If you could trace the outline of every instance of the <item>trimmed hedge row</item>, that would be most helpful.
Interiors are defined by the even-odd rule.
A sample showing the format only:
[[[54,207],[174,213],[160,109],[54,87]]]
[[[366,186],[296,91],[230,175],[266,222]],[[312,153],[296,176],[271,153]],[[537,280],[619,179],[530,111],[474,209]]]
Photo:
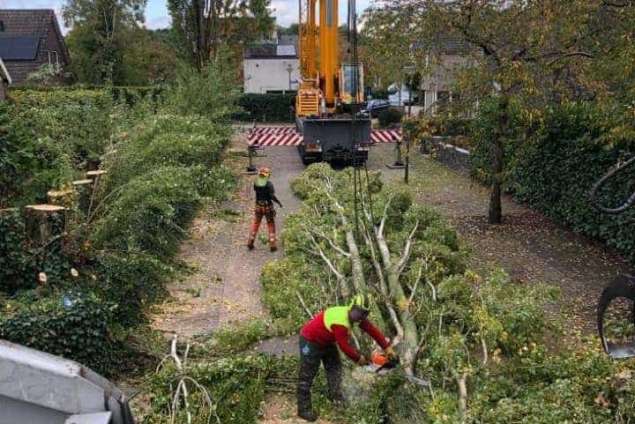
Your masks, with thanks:
[[[589,191],[596,181],[618,162],[621,156],[628,153],[635,154],[635,146],[619,142],[607,143],[606,138],[611,136],[605,125],[607,119],[591,105],[571,104],[547,111],[542,127],[529,139],[525,140],[518,134],[510,134],[516,141],[507,144],[506,157],[507,190],[518,200],[544,213],[556,221],[570,227],[575,231],[603,241],[623,254],[626,258],[635,264],[635,227],[627,222],[635,220],[635,209],[618,216],[612,216],[597,211],[590,202]],[[630,169],[615,177],[600,195],[602,204],[613,206],[620,204],[634,191],[635,169]],[[487,181],[488,143],[482,132],[474,138],[474,148],[471,156],[473,173],[477,178]],[[517,115],[511,121],[519,123]]]
[[[147,306],[165,294],[164,283],[178,272],[181,266],[174,258],[180,241],[187,236],[187,228],[204,198],[222,199],[233,185],[233,177],[228,169],[219,164],[223,150],[232,138],[231,127],[225,123],[162,109],[155,112],[142,105],[133,109],[120,102],[116,105],[104,91],[90,90],[74,91],[63,90],[21,91],[15,96],[13,105],[0,105],[0,112],[18,110],[43,119],[32,124],[23,121],[20,131],[1,132],[6,126],[0,125],[0,141],[8,140],[18,153],[39,146],[42,140],[49,140],[59,147],[60,155],[74,157],[81,144],[73,142],[96,136],[90,150],[104,156],[103,167],[109,171],[101,180],[88,221],[82,213],[76,214],[82,225],[72,221],[62,239],[43,249],[31,246],[25,234],[24,220],[19,212],[3,211],[0,218],[0,337],[38,349],[79,361],[107,375],[121,371],[115,365],[128,349],[123,343],[134,326],[144,322]],[[59,161],[46,162],[42,173],[58,174]],[[83,115],[95,130],[83,137],[81,119]],[[42,191],[52,188],[51,181],[70,182],[70,174],[66,180],[46,178]],[[47,282],[36,288],[39,272],[46,273]],[[0,144],[0,164],[4,170],[5,149]],[[11,122],[11,115],[0,113],[0,123]],[[77,161],[67,161],[72,164],[75,172],[84,167]],[[25,199],[24,193],[16,193],[11,199]],[[104,109],[95,107],[103,101]]]
[[[245,111],[234,116],[234,118],[245,121],[272,122],[293,122],[294,113],[292,109],[295,104],[295,93],[288,94],[243,94],[238,103]]]
[[[107,88],[103,86],[89,85],[73,85],[71,86],[22,86],[11,89],[11,98],[15,99],[19,99],[25,96],[31,96],[35,93],[70,93],[71,96],[75,96],[79,93],[93,92],[97,95],[101,95],[109,90],[114,101],[121,101],[132,107],[142,99],[151,99],[153,102],[158,103],[162,94],[165,90],[165,86],[115,86]]]

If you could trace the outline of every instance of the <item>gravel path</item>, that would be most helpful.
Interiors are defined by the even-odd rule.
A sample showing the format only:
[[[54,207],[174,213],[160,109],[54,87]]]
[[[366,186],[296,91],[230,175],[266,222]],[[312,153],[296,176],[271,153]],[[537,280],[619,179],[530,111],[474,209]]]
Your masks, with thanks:
[[[235,195],[218,210],[203,210],[192,226],[189,239],[181,247],[180,259],[194,268],[194,272],[183,280],[172,283],[168,286],[172,299],[158,308],[153,320],[153,327],[169,335],[175,333],[187,337],[209,334],[217,329],[254,318],[262,317],[266,314],[261,303],[261,288],[259,282],[261,268],[267,261],[283,256],[282,248],[272,254],[266,245],[257,240],[255,251],[248,251],[245,246],[253,213],[253,176],[241,175]],[[291,192],[290,181],[304,169],[296,149],[287,147],[271,147],[263,153],[267,156],[254,159],[257,166],[268,166],[273,170],[272,178],[278,197],[285,208],[278,208],[277,225],[278,235],[283,230],[285,217],[298,208],[299,202]],[[236,149],[245,148],[245,133],[238,133],[232,147]],[[235,169],[243,171],[246,161],[244,157],[229,159]],[[263,220],[259,234],[267,234],[266,224]]]

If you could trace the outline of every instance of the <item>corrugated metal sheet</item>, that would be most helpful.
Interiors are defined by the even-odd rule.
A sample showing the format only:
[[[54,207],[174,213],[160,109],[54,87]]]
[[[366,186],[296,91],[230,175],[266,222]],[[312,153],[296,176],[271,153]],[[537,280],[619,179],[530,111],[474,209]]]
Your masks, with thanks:
[[[16,60],[36,60],[40,39],[38,36],[20,36],[18,37],[0,37],[0,55],[5,61]]]

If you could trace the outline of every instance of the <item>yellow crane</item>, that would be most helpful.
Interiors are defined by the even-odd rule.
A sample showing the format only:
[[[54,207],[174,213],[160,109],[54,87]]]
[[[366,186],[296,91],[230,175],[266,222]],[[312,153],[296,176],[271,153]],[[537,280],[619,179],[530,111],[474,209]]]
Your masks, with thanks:
[[[349,16],[348,28],[350,49],[347,63],[340,64],[341,55],[339,37],[339,0],[299,0],[299,49],[301,77],[295,106],[297,130],[303,135],[303,141],[299,148],[304,163],[323,160],[330,161],[339,159],[352,161],[358,163],[367,159],[368,149],[370,142],[370,118],[358,112],[363,101],[363,66],[357,61],[356,44],[356,13],[354,0],[348,0]]]

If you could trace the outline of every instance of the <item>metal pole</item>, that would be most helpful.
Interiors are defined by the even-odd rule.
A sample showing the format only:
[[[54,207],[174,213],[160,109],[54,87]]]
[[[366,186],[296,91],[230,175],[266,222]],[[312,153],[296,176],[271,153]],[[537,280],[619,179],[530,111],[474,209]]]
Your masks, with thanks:
[[[410,82],[408,89],[409,91],[409,98],[408,113],[408,117],[412,116],[411,115],[412,99],[412,77],[411,77],[409,82]]]
[[[407,185],[409,182],[409,160],[410,144],[410,140],[409,135],[406,140],[406,149],[405,168],[404,181]]]

